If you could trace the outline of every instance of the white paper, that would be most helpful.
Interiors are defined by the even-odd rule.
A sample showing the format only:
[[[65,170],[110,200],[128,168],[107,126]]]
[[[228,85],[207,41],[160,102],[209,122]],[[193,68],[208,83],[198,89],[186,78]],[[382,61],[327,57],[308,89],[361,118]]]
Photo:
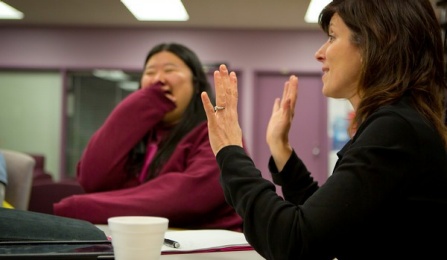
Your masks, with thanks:
[[[162,252],[175,252],[190,251],[205,250],[222,248],[240,246],[249,246],[249,243],[247,242],[243,233],[234,231],[218,229],[202,229],[198,230],[174,230],[176,231],[168,230],[165,235],[165,238],[173,240],[180,243],[180,248],[173,248],[163,245]]]

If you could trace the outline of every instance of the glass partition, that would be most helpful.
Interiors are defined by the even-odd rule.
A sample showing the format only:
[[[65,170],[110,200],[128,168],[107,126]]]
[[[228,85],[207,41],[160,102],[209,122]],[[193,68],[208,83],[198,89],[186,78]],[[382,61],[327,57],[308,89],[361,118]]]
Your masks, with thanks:
[[[68,177],[75,177],[76,173],[76,165],[81,155],[91,136],[103,123],[112,110],[121,100],[134,91],[138,89],[141,72],[126,72],[114,70],[93,70],[95,71],[78,72],[67,72],[66,108],[65,123],[66,128],[65,137],[65,175]]]

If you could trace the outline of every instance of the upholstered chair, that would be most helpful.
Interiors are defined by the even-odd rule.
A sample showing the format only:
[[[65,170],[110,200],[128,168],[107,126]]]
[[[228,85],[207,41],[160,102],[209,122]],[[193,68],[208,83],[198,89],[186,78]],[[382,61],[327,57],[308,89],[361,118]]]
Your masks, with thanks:
[[[0,149],[0,152],[3,153],[5,160],[8,179],[8,183],[5,189],[5,201],[9,203],[13,208],[20,210],[28,210],[29,203],[30,199],[31,189],[33,177],[33,172],[35,161],[32,157],[22,152],[4,149]]]

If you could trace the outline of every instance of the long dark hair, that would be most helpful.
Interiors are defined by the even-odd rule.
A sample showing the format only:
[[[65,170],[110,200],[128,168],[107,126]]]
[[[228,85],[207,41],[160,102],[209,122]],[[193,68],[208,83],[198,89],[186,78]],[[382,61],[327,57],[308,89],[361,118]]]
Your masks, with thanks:
[[[441,29],[433,8],[429,0],[334,0],[323,9],[320,15],[319,23],[324,32],[328,32],[331,18],[336,12],[352,32],[352,43],[359,47],[362,57],[362,67],[359,93],[362,98],[356,112],[353,124],[358,126],[372,113],[381,106],[394,103],[404,95],[409,95],[415,108],[434,126],[447,147],[447,130],[445,124],[445,107],[446,85],[444,75],[444,58]]]
[[[164,138],[160,143],[157,151],[149,167],[146,181],[155,178],[164,164],[170,157],[181,139],[191,131],[195,127],[207,119],[200,96],[203,91],[207,92],[211,99],[214,100],[214,95],[202,64],[197,56],[192,50],[185,46],[177,43],[161,43],[152,48],[147,55],[144,63],[144,67],[148,60],[154,55],[160,52],[165,51],[171,52],[178,57],[188,66],[192,73],[193,87],[193,95],[181,119]],[[131,152],[129,163],[132,175],[138,174],[141,170],[144,163],[144,156],[146,152],[146,144],[148,136],[146,136]]]

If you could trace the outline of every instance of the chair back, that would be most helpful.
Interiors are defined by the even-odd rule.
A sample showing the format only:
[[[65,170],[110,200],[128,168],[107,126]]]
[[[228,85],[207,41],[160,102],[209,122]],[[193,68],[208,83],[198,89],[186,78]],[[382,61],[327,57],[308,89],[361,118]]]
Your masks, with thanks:
[[[33,177],[33,172],[35,161],[32,157],[25,153],[9,150],[4,149],[0,149],[0,151],[4,156],[5,160],[8,179],[8,183],[6,187],[5,196],[5,200],[10,204],[16,209],[21,210],[28,210],[28,207],[30,199],[31,189]]]

